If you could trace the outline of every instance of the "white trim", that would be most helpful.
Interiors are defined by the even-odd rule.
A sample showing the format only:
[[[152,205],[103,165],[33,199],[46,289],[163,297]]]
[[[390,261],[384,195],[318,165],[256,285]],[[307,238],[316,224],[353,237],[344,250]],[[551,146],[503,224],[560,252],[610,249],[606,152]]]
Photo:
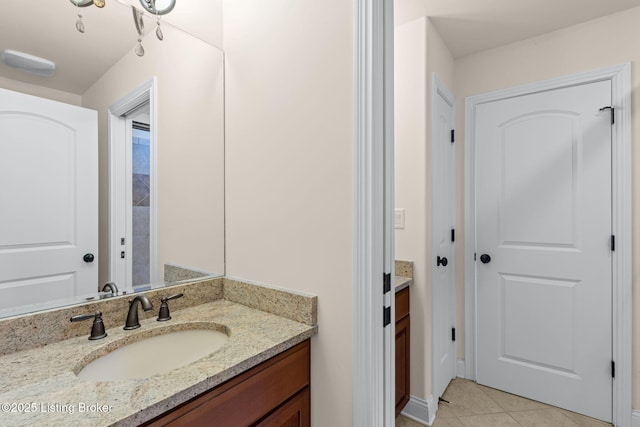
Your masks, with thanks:
[[[631,427],[640,427],[640,410],[633,410],[631,416]]]
[[[469,97],[465,101],[465,182],[464,231],[464,269],[465,273],[464,277],[465,291],[464,295],[465,303],[465,379],[476,380],[476,330],[475,313],[476,299],[475,286],[476,268],[475,255],[476,251],[475,208],[475,147],[473,141],[470,137],[475,121],[475,108],[471,107]]]
[[[433,395],[429,396],[427,400],[422,399],[412,395],[409,401],[401,413],[404,416],[418,422],[429,425],[432,425],[435,420],[437,409],[437,403],[434,398]]]
[[[432,75],[432,105],[436,100],[439,93],[451,107],[455,110],[455,96],[447,87],[437,76],[435,72]],[[432,112],[432,118],[436,118],[435,117]],[[432,129],[432,135],[436,135],[435,134]]]
[[[121,213],[123,210],[122,201],[126,199],[122,192],[125,187],[123,174],[119,173],[118,164],[115,159],[128,155],[121,150],[124,144],[123,137],[126,132],[126,120],[122,117],[148,100],[150,112],[150,178],[151,185],[150,204],[150,283],[159,283],[158,256],[158,220],[157,216],[158,206],[158,173],[157,148],[158,144],[157,95],[157,78],[153,77],[110,106],[108,111],[109,135],[109,192],[110,196],[109,205],[109,262],[110,280],[115,282],[119,285],[121,290],[132,291],[131,282],[131,269],[127,262],[120,262],[120,245],[116,243],[118,236],[127,235],[128,242],[126,247],[130,250],[130,232],[125,231],[130,227],[130,220],[123,220]]]
[[[613,424],[623,427],[631,426],[632,371],[631,362],[632,335],[631,274],[632,227],[631,218],[631,106],[630,102],[631,90],[631,65],[628,63],[578,74],[539,82],[470,97],[466,98],[465,161],[466,172],[465,199],[465,351],[466,377],[474,380],[476,376],[476,317],[475,268],[474,255],[476,246],[475,237],[475,186],[474,147],[475,107],[480,104],[525,94],[600,81],[610,80],[612,84],[612,104],[615,108],[615,121],[612,134],[612,160],[613,164],[612,195],[612,231],[616,238],[616,250],[613,255],[613,358],[616,362],[616,376],[613,387]]]
[[[119,172],[119,163],[115,160],[122,157],[120,148],[121,144],[117,144],[113,141],[114,135],[123,135],[126,131],[125,121],[118,116],[109,111],[108,115],[109,141],[109,156],[108,160],[109,176],[109,208],[108,231],[109,281],[116,282],[121,289],[121,292],[126,290],[126,281],[118,273],[123,267],[118,265],[119,256],[117,256],[118,248],[115,242],[120,230],[126,230],[126,219],[118,213],[124,209],[120,206],[124,198],[118,194],[125,186],[124,179],[124,173]]]
[[[457,359],[456,364],[456,376],[459,378],[466,378],[466,373],[465,360],[461,359]]]
[[[384,297],[384,306],[390,308],[390,314],[391,322],[384,330],[383,348],[384,352],[384,425],[390,427],[395,426],[396,411],[395,388],[396,381],[395,370],[396,363],[395,358],[396,335],[395,324],[395,293],[393,284],[395,283],[395,241],[394,210],[395,204],[394,181],[394,68],[394,1],[384,1],[383,18],[383,84],[384,102],[383,106],[384,128],[384,163],[383,168],[384,190],[384,211],[383,215],[384,241],[384,273],[390,274],[391,280],[391,289]]]
[[[382,288],[385,246],[384,231],[384,138],[385,134],[384,121],[385,92],[384,77],[384,19],[385,9],[383,0],[354,0],[354,160],[353,311],[353,384],[352,397],[353,401],[352,422],[353,427],[371,427],[392,426],[387,422],[389,409],[385,407],[385,368],[383,322],[383,297]]]
[[[613,356],[616,365],[616,376],[613,389],[613,423],[622,427],[631,425],[632,393],[632,242],[632,202],[631,109],[631,65],[628,63],[611,70],[612,94],[612,103],[615,107],[615,120],[612,137],[612,165],[613,169],[612,192],[612,231],[616,238],[616,250],[613,254]]]

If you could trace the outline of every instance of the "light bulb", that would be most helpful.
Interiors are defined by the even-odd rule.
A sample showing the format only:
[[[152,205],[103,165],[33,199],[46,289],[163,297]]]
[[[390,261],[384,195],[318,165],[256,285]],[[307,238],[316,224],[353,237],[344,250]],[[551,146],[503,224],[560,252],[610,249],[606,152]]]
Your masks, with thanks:
[[[105,5],[105,0],[93,0],[93,4],[97,7],[99,8],[103,8]]]

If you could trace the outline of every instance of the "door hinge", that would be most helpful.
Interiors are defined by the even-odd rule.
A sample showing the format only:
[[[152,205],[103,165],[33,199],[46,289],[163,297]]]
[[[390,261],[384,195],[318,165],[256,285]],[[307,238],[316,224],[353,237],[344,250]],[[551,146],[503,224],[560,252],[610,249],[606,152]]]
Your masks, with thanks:
[[[477,261],[477,253],[474,253],[474,261]]]
[[[453,327],[451,333],[452,331],[452,341],[456,342],[456,331],[455,327]]]
[[[453,143],[455,142],[455,129],[452,129],[451,132],[451,137],[450,142]]]
[[[615,361],[611,361],[611,370],[612,378],[615,378]]]
[[[607,107],[600,108],[599,111],[610,110],[611,114],[611,124],[614,125],[615,123],[615,108],[612,106],[605,106]]]
[[[455,229],[451,229],[451,242],[455,242]]]
[[[384,327],[388,326],[391,322],[391,307],[384,307],[384,314],[383,327]]]
[[[383,278],[383,294],[385,294],[391,291],[391,274],[389,273],[384,273]]]
[[[615,235],[611,235],[611,251],[615,251]]]

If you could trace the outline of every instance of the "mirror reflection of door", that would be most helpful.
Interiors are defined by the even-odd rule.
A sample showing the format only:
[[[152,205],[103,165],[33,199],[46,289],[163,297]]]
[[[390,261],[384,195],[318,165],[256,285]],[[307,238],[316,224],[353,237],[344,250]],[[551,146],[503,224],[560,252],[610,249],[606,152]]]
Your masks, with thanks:
[[[120,289],[130,292],[137,286],[157,283],[159,274],[157,266],[157,229],[156,225],[157,187],[155,183],[155,131],[150,93],[151,82],[121,100],[110,109],[110,167],[112,176],[110,182],[110,242],[111,262],[109,279],[117,284]]]
[[[133,286],[150,283],[150,203],[151,193],[150,170],[150,132],[148,114],[142,113],[134,118],[131,123],[132,131],[131,145],[132,161],[131,181],[132,191],[131,205],[132,213],[132,239],[131,244],[132,280]]]
[[[28,304],[35,308],[45,308],[56,305],[57,301],[95,293],[98,274],[98,176],[95,166],[98,154],[98,128],[96,111],[0,88],[0,310],[8,310]]]
[[[148,100],[144,102],[120,117],[125,123],[125,135],[122,141],[124,147],[123,156],[117,157],[125,162],[117,168],[119,173],[123,174],[123,178],[120,182],[124,185],[124,190],[120,194],[124,199],[117,215],[123,217],[125,226],[119,232],[120,256],[124,270],[124,279],[127,289],[140,285],[152,283],[157,279],[151,268],[151,247],[152,237],[151,217],[153,192],[151,190],[153,184],[151,178],[151,130],[150,109]]]

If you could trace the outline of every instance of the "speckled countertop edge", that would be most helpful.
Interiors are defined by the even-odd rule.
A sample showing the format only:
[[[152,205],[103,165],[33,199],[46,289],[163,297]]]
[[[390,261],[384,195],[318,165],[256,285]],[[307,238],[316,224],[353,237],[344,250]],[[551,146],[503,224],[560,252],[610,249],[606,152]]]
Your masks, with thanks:
[[[414,278],[413,265],[413,261],[397,260],[395,262],[395,272],[396,276],[398,276],[410,278]]]
[[[397,260],[395,262],[395,291],[396,293],[410,286],[413,282],[413,261]]]
[[[395,291],[396,293],[408,287],[413,283],[413,279],[412,278],[397,276],[395,278]]]
[[[143,320],[141,328],[134,331],[125,331],[120,327],[108,329],[108,338],[92,342],[83,337],[73,338],[51,344],[45,347],[17,352],[0,357],[0,404],[23,404],[23,410],[16,413],[0,411],[0,425],[22,426],[41,425],[133,426],[149,420],[297,344],[317,333],[317,326],[311,326],[225,300],[224,299],[172,312],[172,321],[159,323],[152,319]],[[74,372],[89,354],[116,341],[129,339],[135,334],[159,328],[188,329],[193,322],[202,322],[229,329],[230,337],[226,344],[214,353],[180,368],[144,379],[100,382],[79,379]],[[98,407],[92,405],[109,408],[107,412],[98,412]],[[26,403],[35,411],[25,412]],[[80,411],[82,403],[86,404],[84,413]]]

